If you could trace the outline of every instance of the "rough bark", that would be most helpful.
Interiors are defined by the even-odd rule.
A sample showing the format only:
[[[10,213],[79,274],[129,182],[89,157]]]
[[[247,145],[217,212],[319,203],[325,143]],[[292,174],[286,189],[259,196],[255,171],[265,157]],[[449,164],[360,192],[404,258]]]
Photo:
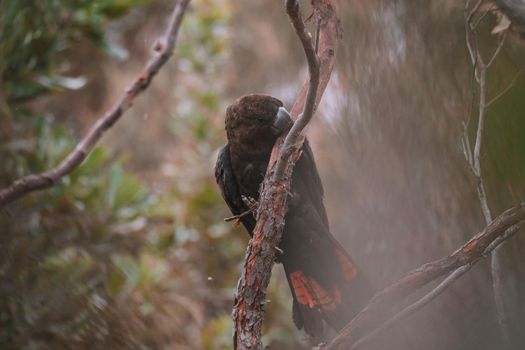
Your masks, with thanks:
[[[274,262],[276,249],[281,238],[284,225],[284,217],[287,205],[286,200],[292,172],[304,139],[303,131],[310,120],[329,80],[334,63],[336,46],[340,36],[339,24],[333,2],[329,0],[313,0],[312,5],[319,24],[319,56],[316,54],[311,35],[306,31],[297,1],[287,0],[286,11],[303,46],[308,64],[310,78],[304,84],[291,111],[292,118],[296,121],[287,136],[279,138],[274,147],[261,192],[257,221],[253,236],[248,246],[243,267],[237,288],[235,305],[233,310],[234,326],[234,349],[262,349],[261,339],[266,291],[271,275],[271,270]]]

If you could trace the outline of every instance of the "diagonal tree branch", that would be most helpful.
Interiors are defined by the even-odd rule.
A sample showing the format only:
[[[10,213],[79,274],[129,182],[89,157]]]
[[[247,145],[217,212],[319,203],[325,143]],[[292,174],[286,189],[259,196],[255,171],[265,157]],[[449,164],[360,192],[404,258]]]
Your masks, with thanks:
[[[357,349],[361,348],[367,344],[378,335],[396,324],[396,322],[408,316],[427,304],[442,293],[451,284],[456,280],[469,271],[474,264],[470,263],[459,268],[454,271],[440,283],[437,287],[415,302],[405,308],[386,321],[379,327],[364,336],[355,342],[351,347],[351,349]]]
[[[0,190],[0,208],[32,192],[49,188],[59,183],[62,178],[70,173],[81,164],[100,139],[104,133],[114,125],[126,111],[131,108],[137,96],[149,86],[153,78],[172,55],[175,45],[178,33],[185,11],[190,0],[179,0],[175,6],[170,18],[168,26],[164,34],[155,42],[153,55],[146,64],[142,71],[128,87],[122,97],[112,108],[99,118],[84,137],[76,146],[72,152],[54,168],[39,174],[27,175],[17,180],[6,188]]]
[[[262,187],[256,225],[246,253],[243,269],[237,286],[235,306],[233,310],[234,326],[234,349],[262,349],[261,330],[267,289],[275,256],[275,250],[281,238],[284,225],[284,216],[287,205],[286,201],[293,168],[300,154],[301,146],[304,140],[303,130],[310,121],[329,80],[335,59],[335,51],[340,35],[339,24],[332,0],[313,0],[312,5],[315,13],[319,20],[319,58],[316,53],[311,35],[307,32],[296,0],[286,0],[286,11],[303,46],[309,69],[309,80],[305,82],[291,111],[292,118],[296,121],[287,136],[279,138],[273,149],[265,179]]]
[[[482,231],[449,256],[428,263],[408,273],[396,282],[375,295],[367,305],[332,341],[324,350],[348,348],[363,339],[373,330],[380,326],[395,314],[395,308],[406,298],[422,287],[442,276],[452,273],[460,275],[464,266],[474,265],[505,240],[517,233],[518,229],[512,228],[525,220],[525,202],[508,209],[497,217]]]
[[[437,286],[415,302],[406,307],[374,330],[361,338],[352,345],[350,349],[357,349],[361,348],[377,336],[394,325],[402,319],[412,314],[436,298],[454,282],[470,270],[477,261],[474,261],[458,268],[449,275]],[[515,234],[516,234],[521,227],[523,222],[521,222],[508,228],[503,235],[494,240],[486,249],[481,258],[484,258],[490,255],[501,243]]]

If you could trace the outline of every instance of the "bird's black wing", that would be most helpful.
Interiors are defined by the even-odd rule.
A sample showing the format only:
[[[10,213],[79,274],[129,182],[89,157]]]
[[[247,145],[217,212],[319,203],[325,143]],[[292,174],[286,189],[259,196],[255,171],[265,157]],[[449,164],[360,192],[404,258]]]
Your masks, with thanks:
[[[315,162],[313,153],[308,141],[308,139],[305,139],[300,156],[295,166],[292,181],[292,191],[301,196],[300,201],[307,201],[313,205],[317,213],[328,230],[329,226],[328,219],[325,208],[323,203],[324,191],[323,187]],[[294,202],[292,198],[292,206]]]
[[[220,188],[223,198],[230,209],[233,215],[239,215],[249,210],[242,200],[240,192],[237,184],[237,180],[233,171],[230,158],[229,146],[227,143],[220,151],[216,162],[215,171],[216,182]],[[251,235],[255,227],[256,221],[253,215],[249,214],[240,218],[241,221]]]

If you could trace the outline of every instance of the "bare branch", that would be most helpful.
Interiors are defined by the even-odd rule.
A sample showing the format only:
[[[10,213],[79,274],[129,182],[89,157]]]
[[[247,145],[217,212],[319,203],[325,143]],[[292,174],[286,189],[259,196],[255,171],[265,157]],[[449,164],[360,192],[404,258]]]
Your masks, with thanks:
[[[316,50],[312,42],[312,37],[310,33],[306,31],[300,11],[298,2],[293,0],[286,0],[286,11],[293,25],[294,29],[302,44],[308,65],[309,74],[310,80],[308,86],[308,91],[302,113],[298,118],[288,133],[280,150],[280,155],[277,162],[273,176],[273,181],[278,182],[284,174],[285,168],[291,155],[295,149],[300,149],[305,137],[300,134],[312,118],[315,107],[317,91],[319,84],[320,75],[319,66],[319,60],[317,56]]]
[[[261,332],[264,308],[266,301],[266,291],[269,281],[277,247],[282,235],[287,196],[293,168],[298,157],[304,137],[303,130],[311,119],[329,80],[335,59],[335,50],[340,35],[338,20],[331,0],[312,0],[312,6],[319,19],[319,58],[316,54],[311,35],[306,32],[297,1],[286,0],[286,11],[303,46],[308,64],[310,77],[304,84],[291,111],[292,118],[296,121],[286,138],[280,137],[274,146],[260,195],[256,226],[248,246],[243,268],[237,287],[236,300],[233,312],[234,324],[234,349],[262,349]]]
[[[412,314],[436,298],[454,282],[471,269],[475,262],[470,263],[460,267],[454,271],[448,276],[437,286],[415,302],[411,304],[396,314],[378,328],[363,337],[354,343],[351,347],[351,349],[356,349],[360,348],[381,333],[393,326],[402,319]],[[480,258],[485,258],[504,241],[517,233],[521,226],[521,222],[508,228],[502,236],[500,236],[491,243]]]
[[[474,21],[470,21],[472,22],[471,27],[474,29],[476,29],[483,20],[487,15],[487,14],[491,12],[494,8],[488,8]],[[475,12],[478,10],[473,10],[475,14]]]
[[[507,36],[508,31],[506,30],[504,30],[502,34],[499,37],[499,41],[498,45],[493,53],[492,57],[491,57],[486,65],[486,68],[489,68],[493,63],[496,58],[500,52],[505,42],[505,40]]]
[[[487,63],[485,63],[478,48],[476,28],[486,15],[491,9],[486,10],[473,24],[474,14],[479,11],[480,0],[470,11],[469,15],[465,17],[465,26],[467,42],[467,46],[471,59],[473,67],[473,72],[479,87],[478,114],[478,122],[474,147],[473,152],[468,151],[467,160],[473,172],[476,179],[476,187],[481,208],[486,224],[488,224],[493,220],[489,206],[481,170],[481,151],[485,121],[486,110],[487,106],[486,99],[486,78],[488,68],[492,65],[502,49],[508,32],[504,31],[499,37],[498,44]],[[506,314],[504,306],[503,287],[500,264],[501,257],[498,249],[493,251],[491,259],[491,270],[493,286],[493,291],[497,317],[500,327],[504,346],[508,349],[510,342],[510,332],[508,327]],[[470,143],[466,130],[468,123],[465,127],[465,136],[464,144],[469,147]],[[466,2],[466,11],[468,11],[469,1]]]
[[[469,5],[470,1],[466,1],[466,6],[464,12],[464,16],[465,36],[466,44],[471,62],[474,68],[473,75],[476,81],[478,81],[478,73],[477,69],[478,65],[478,54],[477,43],[474,30],[471,25],[471,20],[477,9],[481,4],[482,0],[480,0],[475,6],[473,10],[469,10]]]
[[[490,211],[483,182],[481,172],[481,161],[480,163],[481,155],[481,146],[482,144],[486,110],[485,106],[486,90],[486,69],[482,68],[480,71],[479,88],[478,125],[476,135],[473,157],[473,166],[475,175],[477,179],[477,186],[478,194],[484,217],[487,224],[492,220],[491,212]]]
[[[495,242],[501,243],[515,234],[519,230],[510,228],[525,220],[525,202],[507,210],[497,217],[482,231],[449,256],[430,262],[407,274],[395,283],[376,294],[363,310],[339,333],[325,349],[337,349],[354,344],[377,325],[390,318],[396,305],[417,290],[440,277],[448,274],[464,266],[478,262],[481,258],[487,255],[487,249],[492,249],[496,247]]]
[[[72,152],[54,168],[39,174],[27,175],[15,181],[8,187],[0,190],[0,207],[16,200],[32,192],[49,188],[59,183],[62,178],[70,173],[80,165],[97,143],[105,132],[110,129],[133,104],[137,96],[149,86],[153,78],[172,55],[181,23],[187,6],[190,0],[179,0],[175,6],[165,33],[155,42],[153,55],[146,64],[142,71],[128,87],[122,97],[112,108],[99,118],[84,137],[76,146]]]
[[[509,84],[499,93],[488,102],[485,105],[486,109],[509,91],[514,85],[521,74],[525,69],[525,65],[523,65],[518,71],[513,78]]]
[[[412,304],[408,306],[385,322],[378,328],[361,338],[352,345],[350,349],[357,349],[361,348],[378,335],[397,323],[396,322],[408,316],[424,306],[441,294],[445,290],[456,280],[466,273],[473,265],[472,263],[463,266],[457,269],[446,278],[435,288],[427,294]]]

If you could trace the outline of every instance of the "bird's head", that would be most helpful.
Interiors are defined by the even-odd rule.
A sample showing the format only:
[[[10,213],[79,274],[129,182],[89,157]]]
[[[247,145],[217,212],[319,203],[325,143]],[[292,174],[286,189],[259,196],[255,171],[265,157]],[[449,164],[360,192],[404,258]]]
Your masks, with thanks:
[[[227,108],[226,114],[225,127],[227,133],[228,141],[233,147],[240,147],[267,152],[272,147],[279,135],[288,130],[293,124],[291,117],[284,107],[281,101],[271,96],[260,94],[250,94],[239,98]]]

